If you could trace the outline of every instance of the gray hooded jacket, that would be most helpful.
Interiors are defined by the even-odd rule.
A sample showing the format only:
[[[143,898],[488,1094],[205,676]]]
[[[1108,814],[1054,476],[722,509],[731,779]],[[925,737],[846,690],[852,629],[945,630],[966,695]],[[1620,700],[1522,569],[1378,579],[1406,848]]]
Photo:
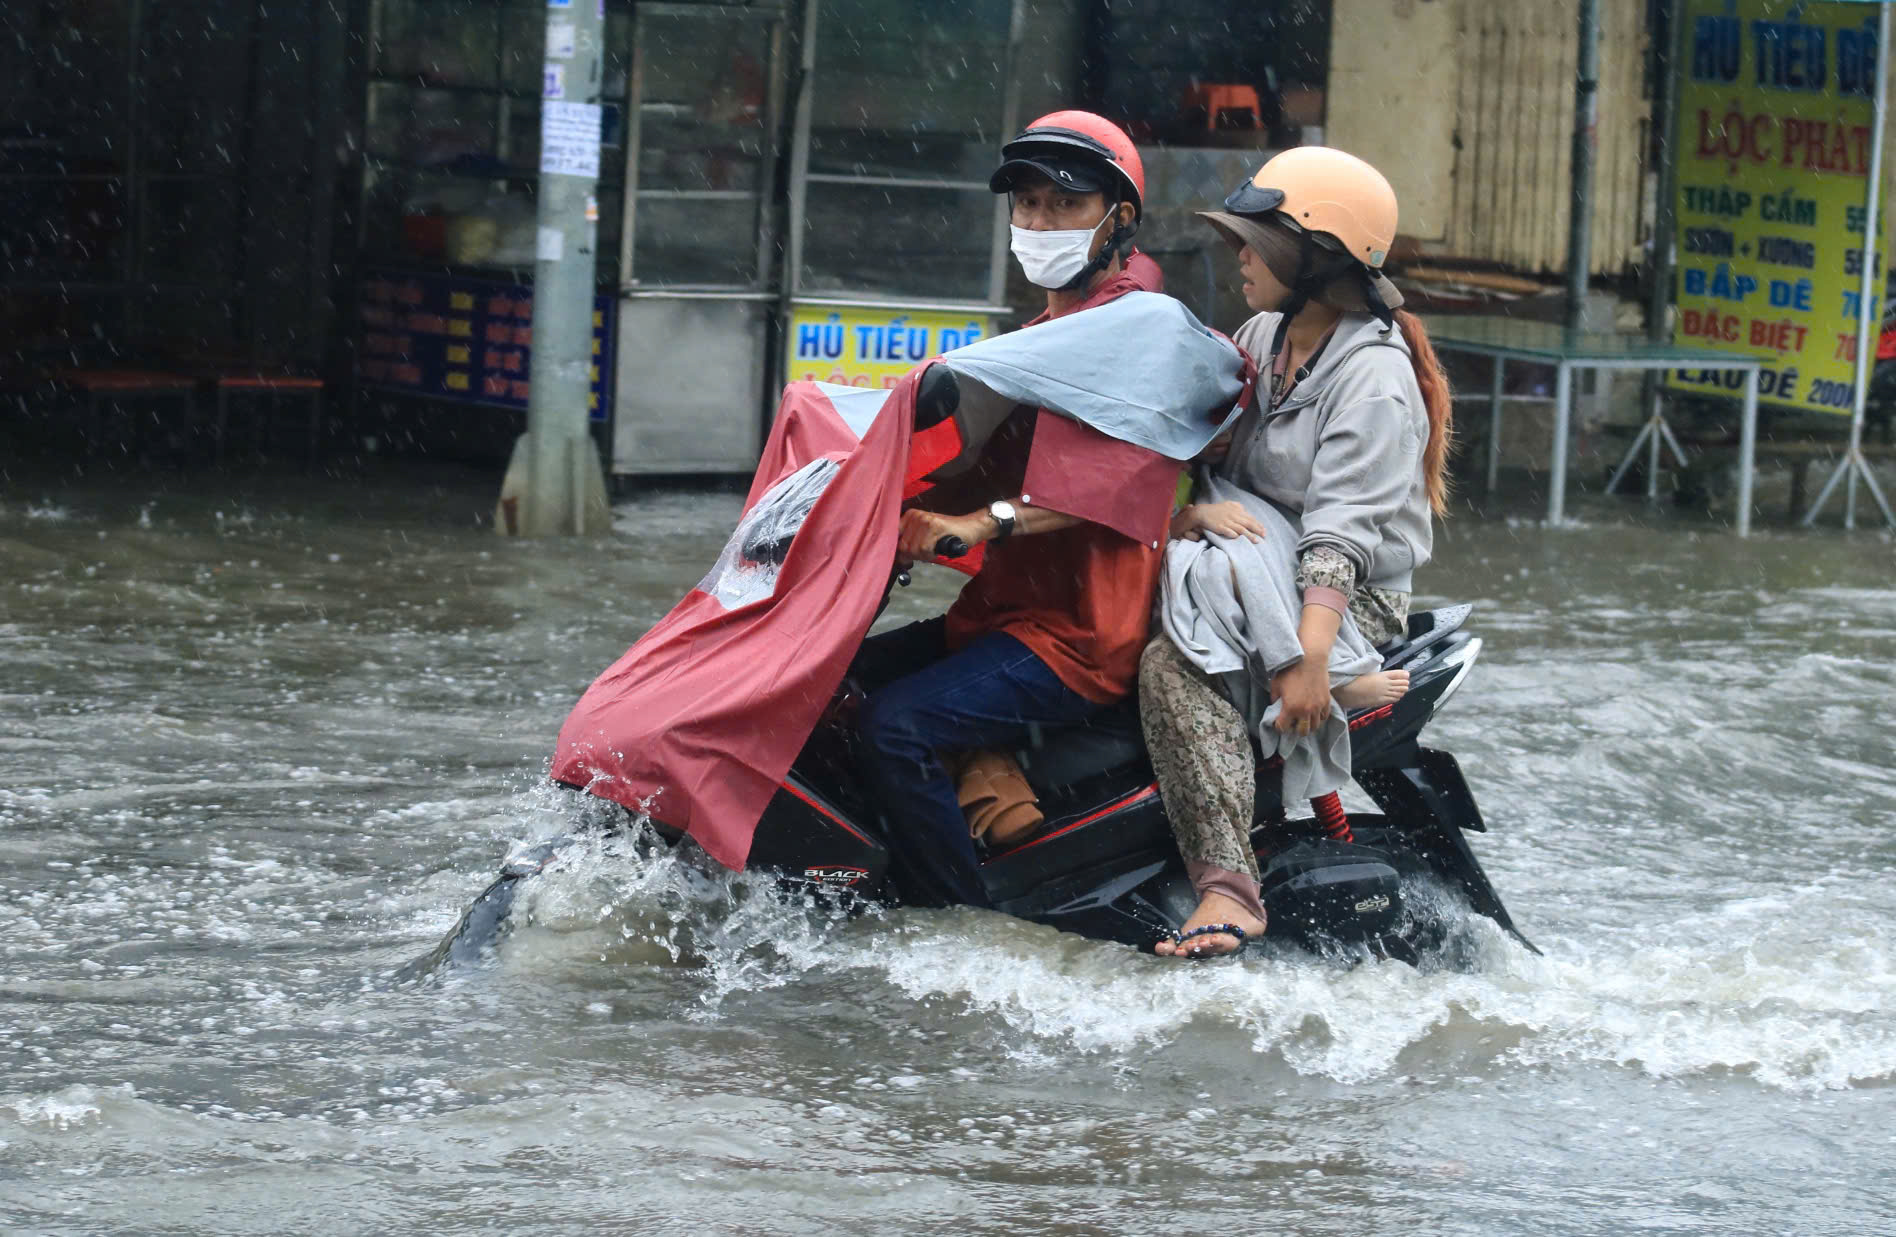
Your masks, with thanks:
[[[1162,629],[1188,662],[1201,670],[1244,719],[1265,757],[1282,756],[1283,797],[1287,803],[1327,794],[1350,782],[1352,762],[1348,718],[1332,697],[1324,722],[1309,736],[1289,736],[1274,727],[1283,705],[1270,697],[1269,684],[1277,673],[1304,657],[1297,633],[1301,606],[1296,584],[1296,525],[1278,507],[1215,475],[1208,482],[1206,501],[1237,501],[1268,531],[1259,543],[1207,531],[1202,540],[1173,539],[1166,550],[1159,614]],[[1328,682],[1334,687],[1380,668],[1381,658],[1346,614],[1330,653]]]
[[[1277,409],[1268,411],[1268,376],[1259,378],[1259,399],[1239,421],[1232,447],[1217,472],[1244,488],[1301,516],[1299,555],[1316,546],[1333,547],[1355,566],[1358,585],[1412,593],[1412,572],[1432,557],[1432,524],[1422,465],[1429,429],[1426,411],[1413,371],[1410,351],[1400,332],[1365,314],[1344,314],[1313,370]],[[1267,372],[1280,314],[1264,311],[1241,326],[1234,339]]]

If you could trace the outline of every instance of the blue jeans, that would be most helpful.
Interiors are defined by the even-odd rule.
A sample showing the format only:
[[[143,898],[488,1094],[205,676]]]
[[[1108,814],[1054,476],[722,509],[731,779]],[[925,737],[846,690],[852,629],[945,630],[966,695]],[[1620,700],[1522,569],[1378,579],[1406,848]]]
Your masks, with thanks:
[[[938,753],[1013,746],[1026,739],[1033,727],[1076,725],[1103,707],[1069,689],[1040,658],[1014,637],[997,632],[981,636],[953,655],[946,652],[943,620],[938,617],[866,640],[852,671],[868,693],[858,724],[870,752],[870,779],[888,825],[894,861],[904,872],[915,903],[989,905],[968,824]]]

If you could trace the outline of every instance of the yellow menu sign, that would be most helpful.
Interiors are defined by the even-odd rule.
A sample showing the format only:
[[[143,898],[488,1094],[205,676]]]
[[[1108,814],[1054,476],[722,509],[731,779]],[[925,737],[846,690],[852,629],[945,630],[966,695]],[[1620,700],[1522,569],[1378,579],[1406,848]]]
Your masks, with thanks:
[[[1686,24],[1678,94],[1676,235],[1678,258],[1675,342],[1758,356],[1770,362],[1760,374],[1760,396],[1777,404],[1848,414],[1852,409],[1867,183],[1876,61],[1875,12],[1870,6],[1788,0],[1684,0],[1681,17]],[[1666,379],[1673,388],[1715,393],[1742,385],[1742,375],[1675,369]],[[1882,279],[1869,312],[1880,319]]]
[[[993,333],[992,320],[985,316],[889,308],[835,307],[799,304],[794,307],[786,332],[786,381],[812,380],[841,385],[882,388],[891,387],[914,366],[933,357],[977,341]]]

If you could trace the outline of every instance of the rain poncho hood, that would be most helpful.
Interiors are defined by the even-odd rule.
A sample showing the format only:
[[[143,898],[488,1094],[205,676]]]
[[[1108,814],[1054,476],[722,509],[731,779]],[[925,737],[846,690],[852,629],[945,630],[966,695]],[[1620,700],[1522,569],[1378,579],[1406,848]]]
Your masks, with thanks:
[[[1164,497],[1182,461],[1196,455],[1234,418],[1252,370],[1235,345],[1203,329],[1176,301],[1139,295],[1116,300],[949,354],[963,396],[955,417],[913,434],[920,366],[887,392],[800,382],[787,387],[738,526],[713,569],[687,597],[588,688],[560,730],[551,776],[688,832],[712,857],[733,870],[744,867],[757,823],[837,688],[887,592],[902,504],[977,457],[986,438],[1019,403],[1040,406],[1079,435],[1036,433],[1035,448],[1057,441],[1066,501],[1045,504],[1145,540],[1147,530],[1126,528],[1129,502],[1089,454],[1088,442],[1110,445],[1117,460],[1130,442],[1160,465],[1141,484]]]
[[[1234,408],[1244,385],[1229,340],[1202,325],[1176,298],[1137,290],[1096,308],[1045,321],[1030,330],[994,336],[948,354],[942,359],[964,383],[974,382],[1014,404],[1037,405],[1086,424],[1103,433],[1180,462],[1194,458],[1223,426],[1205,416],[1207,408]]]

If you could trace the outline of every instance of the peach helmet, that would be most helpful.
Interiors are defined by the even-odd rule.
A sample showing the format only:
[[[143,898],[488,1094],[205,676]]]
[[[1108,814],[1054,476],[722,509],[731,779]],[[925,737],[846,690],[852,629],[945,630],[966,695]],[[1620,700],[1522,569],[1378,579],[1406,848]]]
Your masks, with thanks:
[[[1288,316],[1309,299],[1321,299],[1347,309],[1368,311],[1386,322],[1403,301],[1400,291],[1380,272],[1397,235],[1397,197],[1385,177],[1366,161],[1333,147],[1297,147],[1276,155],[1226,197],[1223,211],[1197,212],[1235,247],[1250,244],[1262,254],[1285,258],[1295,273]]]
[[[1273,210],[1302,231],[1331,236],[1354,258],[1371,269],[1380,269],[1395,239],[1398,214],[1397,197],[1387,180],[1371,164],[1342,150],[1318,146],[1292,148],[1275,156],[1225,199],[1225,208],[1239,215],[1259,215]]]

